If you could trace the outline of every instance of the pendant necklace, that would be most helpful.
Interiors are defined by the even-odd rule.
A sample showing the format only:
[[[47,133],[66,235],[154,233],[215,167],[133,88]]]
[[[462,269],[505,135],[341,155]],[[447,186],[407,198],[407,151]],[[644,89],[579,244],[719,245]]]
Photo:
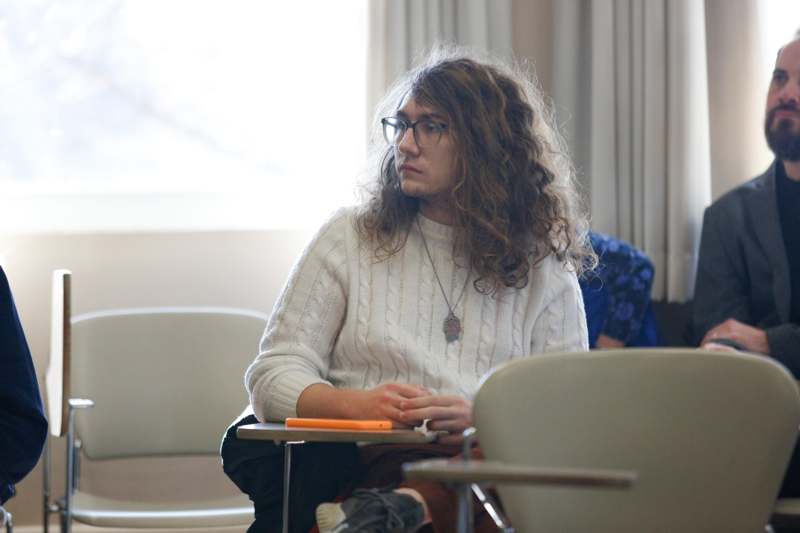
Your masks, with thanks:
[[[454,309],[457,307],[465,293],[469,280],[471,272],[471,265],[466,277],[465,282],[460,294],[454,304],[451,306],[437,272],[423,232],[418,218],[416,220],[418,229],[422,238],[423,244],[427,255],[431,264],[433,272],[449,311],[448,315],[443,322],[443,333],[448,344],[460,339],[463,331],[461,321],[455,314]]]

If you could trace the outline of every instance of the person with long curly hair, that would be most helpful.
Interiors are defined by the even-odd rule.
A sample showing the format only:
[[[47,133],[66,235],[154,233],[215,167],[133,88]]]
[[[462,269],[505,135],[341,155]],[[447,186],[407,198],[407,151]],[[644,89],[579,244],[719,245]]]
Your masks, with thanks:
[[[292,494],[291,526],[300,532],[314,524],[307,516],[315,508],[320,531],[414,531],[427,523],[436,532],[453,530],[456,497],[440,484],[402,481],[400,464],[420,458],[458,456],[463,431],[472,425],[471,400],[483,375],[509,360],[546,352],[588,350],[586,321],[577,276],[594,261],[574,184],[574,172],[540,93],[531,79],[495,62],[474,59],[469,54],[440,51],[402,78],[390,91],[376,115],[376,130],[384,138],[376,146],[374,179],[361,206],[339,210],[322,227],[302,255],[274,309],[261,344],[261,351],[245,374],[253,414],[236,424],[282,420],[291,417],[385,419],[406,428],[427,422],[427,429],[439,432],[438,442],[424,445],[319,446],[296,460],[293,475],[305,483],[299,502]],[[280,515],[274,483],[280,480],[279,459],[266,471],[263,447],[259,458],[243,452],[248,443],[235,440],[235,425],[229,431],[222,450],[226,473],[255,501],[256,516]],[[273,525],[255,526],[250,531],[270,531]],[[339,496],[349,497],[340,503],[323,503]],[[477,529],[493,527],[479,520]]]

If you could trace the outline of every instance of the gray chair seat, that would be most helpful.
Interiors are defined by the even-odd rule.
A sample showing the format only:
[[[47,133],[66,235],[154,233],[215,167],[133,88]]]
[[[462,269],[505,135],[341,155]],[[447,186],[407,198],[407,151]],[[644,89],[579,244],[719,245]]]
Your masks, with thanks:
[[[108,498],[76,491],[73,497],[72,517],[76,520],[94,526],[128,528],[170,528],[248,526],[253,520],[253,503],[244,495],[240,495],[210,500],[173,503],[133,502]]]

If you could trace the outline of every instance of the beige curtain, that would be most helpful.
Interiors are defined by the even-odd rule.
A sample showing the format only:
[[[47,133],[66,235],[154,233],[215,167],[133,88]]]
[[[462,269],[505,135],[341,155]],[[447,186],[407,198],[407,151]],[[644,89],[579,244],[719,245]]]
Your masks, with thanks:
[[[653,289],[654,298],[682,301],[691,295],[703,212],[711,196],[709,141],[709,116],[704,3],[693,0],[563,0],[556,3],[554,13],[555,32],[553,74],[554,101],[590,199],[593,229],[622,237],[647,253],[655,263],[657,275]]]
[[[764,171],[773,158],[766,144],[763,133],[766,92],[769,81],[767,73],[771,70],[777,50],[765,50],[762,32],[764,3],[758,0],[706,0],[706,15],[711,151],[712,199]]]
[[[370,0],[369,8],[368,89],[368,117],[370,117],[377,103],[394,80],[409,69],[424,53],[437,43],[450,43],[468,46],[498,54],[510,56],[512,48],[511,21],[511,0]]]

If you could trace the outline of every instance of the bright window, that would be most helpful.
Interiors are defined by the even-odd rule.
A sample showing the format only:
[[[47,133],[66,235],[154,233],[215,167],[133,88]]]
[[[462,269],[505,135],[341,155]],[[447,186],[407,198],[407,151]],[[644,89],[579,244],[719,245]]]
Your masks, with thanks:
[[[761,11],[761,30],[763,47],[762,51],[764,74],[764,89],[763,94],[765,95],[775,65],[776,55],[780,47],[792,39],[794,35],[800,28],[800,3],[796,0],[762,0],[760,5]]]
[[[63,2],[30,0],[0,4],[0,137],[0,230],[72,231],[260,228],[314,225],[338,205],[352,203],[357,174],[363,169],[366,139],[366,0],[341,2],[314,0],[276,2],[256,0],[91,0]]]

